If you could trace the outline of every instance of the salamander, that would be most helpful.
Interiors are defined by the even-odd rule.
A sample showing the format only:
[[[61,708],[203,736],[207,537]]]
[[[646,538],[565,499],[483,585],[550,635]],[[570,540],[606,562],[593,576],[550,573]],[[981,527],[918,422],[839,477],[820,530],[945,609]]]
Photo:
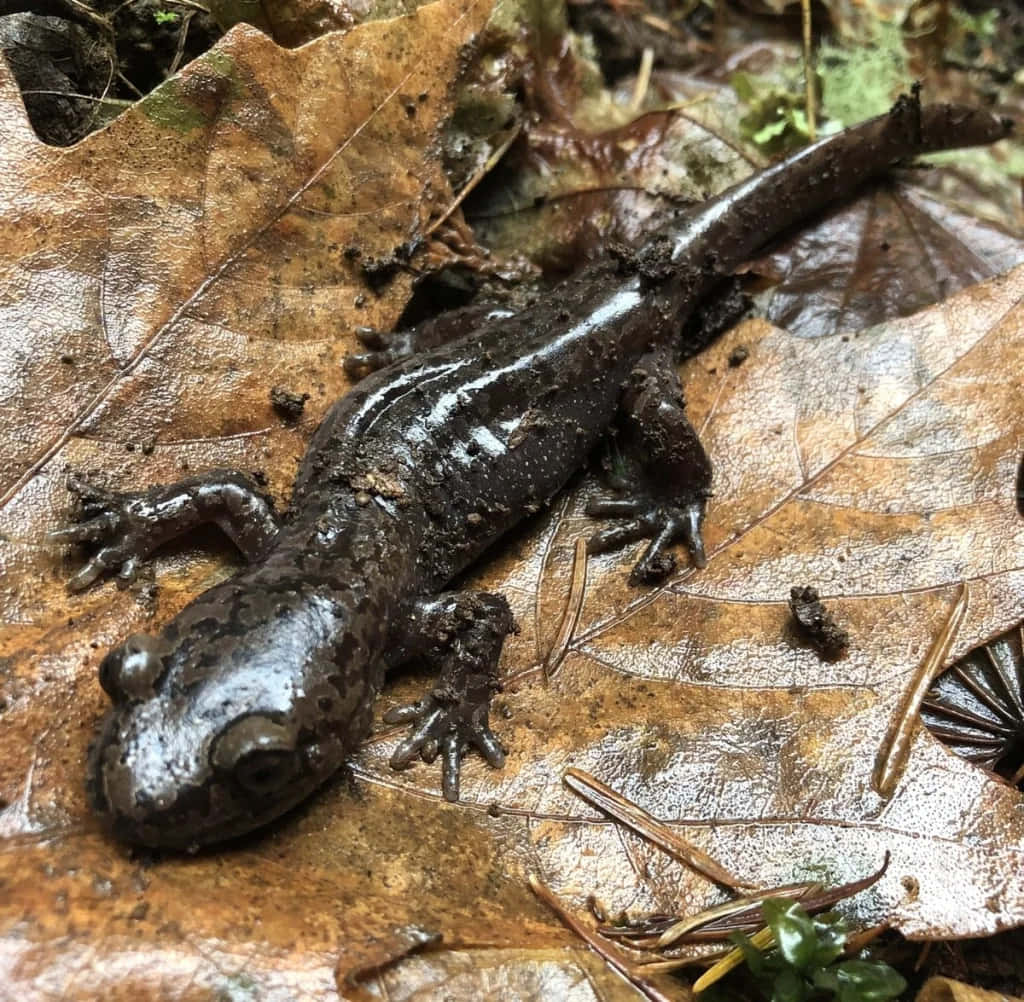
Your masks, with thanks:
[[[675,567],[674,543],[683,542],[698,566],[705,561],[700,532],[712,467],[687,419],[678,374],[681,324],[713,285],[773,236],[906,157],[943,148],[992,142],[1007,134],[1010,125],[983,111],[944,104],[921,108],[915,95],[900,100],[889,113],[818,143],[735,186],[656,233],[639,252],[597,259],[521,313],[483,310],[400,334],[365,336],[372,350],[351,360],[350,369],[374,369],[330,409],[309,445],[283,518],[249,477],[221,469],[143,491],[115,493],[74,475],[68,485],[80,498],[78,520],[51,534],[60,543],[92,543],[96,550],[68,585],[80,590],[112,570],[126,583],[157,546],[206,522],[220,526],[248,560],[247,566],[194,599],[155,635],[134,634],[103,657],[98,678],[113,704],[90,751],[88,789],[95,809],[118,838],[147,846],[190,850],[252,831],[296,806],[337,770],[371,729],[373,706],[388,671],[417,656],[437,669],[440,679],[420,701],[384,715],[411,728],[390,759],[396,769],[441,756],[443,796],[457,800],[460,759],[472,747],[497,768],[506,754],[489,723],[490,700],[500,685],[498,660],[514,620],[504,595],[446,590],[447,584],[518,523],[548,504],[614,425],[621,448],[631,459],[627,488],[591,503],[589,514],[612,521],[589,541],[591,553],[648,540],[631,574],[638,587],[664,578]]]

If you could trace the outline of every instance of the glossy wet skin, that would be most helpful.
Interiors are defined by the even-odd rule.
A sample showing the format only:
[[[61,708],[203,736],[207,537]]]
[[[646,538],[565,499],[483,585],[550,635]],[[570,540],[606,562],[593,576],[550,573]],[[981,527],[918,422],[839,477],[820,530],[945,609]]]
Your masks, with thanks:
[[[331,409],[311,443],[297,480],[289,514],[276,536],[268,514],[234,480],[216,490],[194,483],[175,501],[235,518],[233,539],[249,551],[252,566],[194,600],[156,637],[132,637],[104,659],[100,679],[114,704],[91,754],[89,787],[94,805],[119,838],[152,846],[189,849],[252,831],[296,805],[333,773],[369,731],[373,705],[387,669],[421,650],[433,649],[472,619],[459,654],[478,674],[464,677],[467,710],[487,712],[502,637],[512,628],[506,602],[466,601],[458,614],[438,608],[436,630],[423,604],[513,526],[548,503],[606,433],[626,398],[635,398],[634,430],[663,445],[671,425],[654,427],[660,408],[649,398],[661,371],[671,392],[681,321],[709,286],[775,233],[912,151],[996,140],[1006,129],[988,115],[936,109],[932,122],[882,117],[744,182],[665,234],[667,251],[653,269],[607,261],[591,265],[524,314],[487,316],[466,337],[372,374]],[[680,536],[658,498],[617,540],[636,539],[653,528],[669,542]],[[501,759],[489,730],[476,743],[494,765]],[[138,545],[143,555],[171,532],[154,532]],[[933,135],[952,118],[960,131],[949,141]],[[688,516],[698,526],[704,498],[697,492]],[[262,527],[247,535],[237,520],[259,516]],[[421,731],[419,746],[437,752],[437,738]],[[672,569],[660,553],[652,571],[662,574]],[[684,462],[689,454],[668,452],[665,461]]]
[[[114,705],[91,752],[89,790],[93,804],[119,838],[156,847],[187,849],[237,836],[264,824],[304,799],[339,767],[352,748],[353,739],[368,730],[373,702],[384,676],[379,631],[350,628],[352,621],[371,626],[385,617],[366,615],[373,605],[362,591],[333,589],[327,584],[273,572],[261,565],[205,593],[177,616],[158,636],[134,635],[106,656],[100,666],[100,682]]]

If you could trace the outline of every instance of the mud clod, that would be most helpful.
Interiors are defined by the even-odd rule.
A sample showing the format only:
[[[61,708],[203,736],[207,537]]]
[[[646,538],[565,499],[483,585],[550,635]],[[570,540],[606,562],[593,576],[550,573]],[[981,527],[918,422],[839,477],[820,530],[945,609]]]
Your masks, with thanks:
[[[277,384],[270,390],[270,397],[271,403],[275,410],[287,420],[294,421],[299,419],[303,413],[305,404],[310,395],[306,393],[299,394]]]
[[[820,655],[827,660],[836,660],[844,654],[849,645],[849,634],[837,625],[832,616],[825,608],[816,589],[810,586],[796,586],[791,589],[789,604],[792,616],[800,636],[816,648]]]

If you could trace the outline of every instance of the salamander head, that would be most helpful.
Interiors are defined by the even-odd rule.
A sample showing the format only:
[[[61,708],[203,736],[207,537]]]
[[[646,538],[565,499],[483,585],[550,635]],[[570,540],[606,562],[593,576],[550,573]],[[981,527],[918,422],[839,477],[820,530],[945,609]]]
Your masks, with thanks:
[[[228,582],[188,606],[158,637],[135,634],[103,658],[99,680],[114,704],[92,749],[88,785],[93,804],[118,838],[154,847],[192,849],[249,832],[289,810],[329,777],[369,727],[370,711],[379,681],[371,671],[368,648],[346,624],[354,618],[335,602],[296,591],[277,594],[269,614],[237,600],[237,592],[218,596]]]

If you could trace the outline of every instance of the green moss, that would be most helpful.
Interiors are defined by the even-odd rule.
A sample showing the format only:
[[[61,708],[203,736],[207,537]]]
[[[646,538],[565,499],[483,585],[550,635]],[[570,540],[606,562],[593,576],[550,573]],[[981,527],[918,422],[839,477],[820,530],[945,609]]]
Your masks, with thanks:
[[[804,102],[805,98],[802,80],[795,77],[782,83],[771,81],[746,73],[735,73],[729,80],[737,95],[749,110],[740,120],[740,128],[743,136],[767,152],[776,153],[788,151],[806,144],[810,137]]]
[[[820,47],[818,69],[822,90],[822,110],[833,122],[846,127],[887,111],[897,96],[907,88],[912,78],[900,27],[891,23],[876,20],[870,27],[865,38],[841,45],[826,43]]]
[[[208,71],[205,77],[193,75],[186,81],[175,77],[168,79],[141,102],[139,106],[144,115],[161,126],[184,134],[206,125],[210,114],[197,103],[199,93],[210,93],[202,87],[192,90],[198,80],[217,78],[227,82],[226,94],[236,98],[241,94],[242,88],[236,77],[235,61],[230,53],[215,48],[202,55],[200,62]]]
[[[146,117],[160,126],[181,133],[187,133],[206,124],[205,116],[182,92],[181,84],[175,78],[171,78],[140,102],[139,108]]]

